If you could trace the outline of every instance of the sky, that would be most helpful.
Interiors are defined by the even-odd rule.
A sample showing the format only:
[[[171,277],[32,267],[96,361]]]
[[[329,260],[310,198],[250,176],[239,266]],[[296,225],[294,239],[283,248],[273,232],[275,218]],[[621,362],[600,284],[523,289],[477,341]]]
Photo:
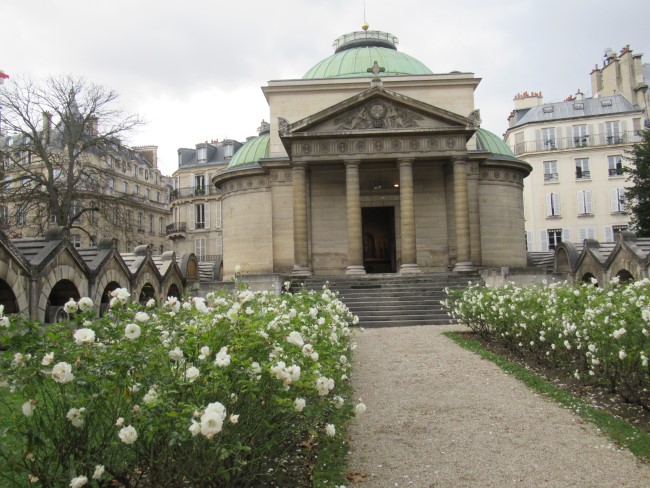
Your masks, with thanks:
[[[0,68],[12,77],[28,76],[35,80],[48,75],[71,75],[117,91],[122,110],[141,116],[147,123],[127,141],[133,146],[158,145],[158,164],[165,175],[177,170],[177,150],[206,141],[230,138],[242,141],[255,134],[261,120],[269,118],[269,110],[261,89],[270,80],[300,78],[315,64],[333,53],[332,42],[339,36],[359,29],[365,18],[372,29],[390,32],[399,38],[398,49],[424,62],[434,73],[471,72],[482,80],[475,94],[475,106],[481,110],[482,127],[500,135],[505,132],[515,93],[542,90],[545,102],[560,101],[579,90],[591,95],[590,72],[597,63],[601,66],[605,47],[618,51],[627,44],[636,52],[645,53],[644,61],[650,64],[649,0],[457,0],[450,2],[423,0],[365,0],[355,0],[228,0],[211,0],[1,0],[0,5]]]

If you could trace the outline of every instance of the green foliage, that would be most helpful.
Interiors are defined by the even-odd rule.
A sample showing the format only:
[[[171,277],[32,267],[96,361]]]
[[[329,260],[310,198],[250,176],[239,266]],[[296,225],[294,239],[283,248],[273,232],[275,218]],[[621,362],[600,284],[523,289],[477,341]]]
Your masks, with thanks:
[[[627,448],[634,454],[646,460],[650,460],[650,433],[629,424],[622,419],[613,415],[582,400],[571,393],[553,385],[525,367],[509,361],[483,347],[477,339],[468,339],[455,332],[447,332],[446,335],[465,348],[496,364],[507,373],[518,379],[533,390],[552,399],[561,405],[571,410],[585,420],[592,423],[619,445]]]
[[[627,175],[628,181],[632,182],[634,186],[626,190],[626,203],[631,213],[631,224],[639,236],[646,237],[650,237],[650,130],[646,130],[642,132],[642,141],[634,145],[633,149],[626,154],[626,159],[630,162],[630,166],[623,169]]]
[[[28,486],[30,475],[41,486],[68,486],[74,477],[85,476],[91,486],[111,486],[111,482],[133,487],[222,486],[235,487],[270,486],[312,486],[314,478],[334,485],[343,482],[341,465],[336,471],[325,463],[345,457],[345,425],[354,413],[348,382],[351,348],[349,323],[354,319],[330,290],[279,296],[240,290],[233,296],[210,295],[206,302],[197,298],[184,302],[170,298],[160,310],[128,303],[128,292],[116,289],[109,313],[98,320],[92,311],[75,313],[72,323],[42,325],[13,317],[8,327],[0,329],[0,342],[10,348],[0,354],[0,376],[7,380],[0,396],[0,417],[6,430],[0,432],[0,474],[10,486]],[[305,409],[295,408],[296,398],[305,399]],[[337,427],[334,435],[326,433],[328,423]],[[93,479],[97,466],[104,466],[104,473]]]
[[[590,284],[575,286],[564,284],[522,287],[514,284],[491,288],[476,285],[464,290],[451,291],[447,302],[453,316],[476,332],[490,337],[518,353],[531,356],[544,363],[562,368],[571,374],[586,381],[605,385],[628,401],[650,408],[650,322],[650,280],[644,280],[621,286],[615,281],[606,290]]]

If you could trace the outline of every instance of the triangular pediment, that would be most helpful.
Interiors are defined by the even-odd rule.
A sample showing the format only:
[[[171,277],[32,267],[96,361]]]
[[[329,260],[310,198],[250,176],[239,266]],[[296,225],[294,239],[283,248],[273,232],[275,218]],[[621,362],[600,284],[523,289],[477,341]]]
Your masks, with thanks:
[[[328,108],[284,127],[280,133],[281,137],[315,135],[338,134],[366,132],[377,133],[406,132],[414,130],[419,132],[429,130],[433,132],[446,131],[462,131],[475,128],[468,118],[411,98],[393,91],[379,87],[372,88]]]

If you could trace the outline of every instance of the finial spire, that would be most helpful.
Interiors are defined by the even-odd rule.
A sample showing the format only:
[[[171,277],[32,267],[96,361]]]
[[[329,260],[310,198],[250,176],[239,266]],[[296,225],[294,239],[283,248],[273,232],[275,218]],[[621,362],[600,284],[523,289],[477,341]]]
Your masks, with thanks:
[[[366,21],[366,15],[365,0],[363,2],[363,23],[361,26],[361,27],[363,31],[367,31],[369,27],[368,23]]]

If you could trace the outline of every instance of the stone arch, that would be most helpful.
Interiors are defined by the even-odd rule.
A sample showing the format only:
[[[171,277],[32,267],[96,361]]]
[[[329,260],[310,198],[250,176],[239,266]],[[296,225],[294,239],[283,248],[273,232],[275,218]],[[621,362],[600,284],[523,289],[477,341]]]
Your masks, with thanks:
[[[626,269],[622,269],[617,272],[615,276],[618,278],[620,283],[627,283],[635,280],[635,279],[632,273]]]
[[[562,272],[571,273],[571,267],[569,258],[568,254],[565,249],[559,248],[556,252],[555,256],[555,260],[556,272]]]
[[[139,303],[144,304],[152,298],[156,301],[156,291],[154,287],[151,283],[147,281],[140,290],[138,298]]]
[[[591,280],[595,279],[596,281],[597,282],[593,285],[597,287],[599,286],[597,278],[591,272],[587,272],[582,275],[581,280],[584,283],[588,284],[592,284],[594,282]]]
[[[28,289],[27,288],[26,280],[18,274],[14,268],[14,264],[10,259],[6,262],[0,261],[0,281],[4,281],[11,292],[16,303],[17,310],[14,312],[8,312],[8,305],[4,303],[2,297],[0,297],[0,301],[5,307],[4,314],[23,312],[27,313],[29,309]],[[5,292],[7,297],[9,296],[9,292]]]
[[[81,297],[81,296],[77,288],[73,282],[67,279],[62,279],[56,283],[49,293],[48,298],[45,319],[45,323],[53,323],[68,320],[69,318],[67,313],[63,310],[63,306],[71,299],[78,301]]]
[[[167,292],[167,297],[168,297],[172,296],[177,298],[181,298],[181,292],[178,287],[175,283],[172,283],[169,287],[168,291]]]
[[[20,311],[16,297],[15,293],[6,281],[0,278],[0,303],[3,307],[3,313],[4,315],[16,313]]]
[[[80,290],[87,290],[87,279],[81,272],[70,266],[66,265],[59,265],[50,271],[47,277],[44,279],[39,298],[37,314],[37,319],[46,323],[46,314],[51,292],[60,281],[65,280],[71,282],[77,292],[77,301],[80,297]]]
[[[99,317],[103,316],[106,312],[108,310],[111,298],[111,292],[117,289],[123,287],[116,281],[111,281],[100,289],[101,293],[99,304]]]

